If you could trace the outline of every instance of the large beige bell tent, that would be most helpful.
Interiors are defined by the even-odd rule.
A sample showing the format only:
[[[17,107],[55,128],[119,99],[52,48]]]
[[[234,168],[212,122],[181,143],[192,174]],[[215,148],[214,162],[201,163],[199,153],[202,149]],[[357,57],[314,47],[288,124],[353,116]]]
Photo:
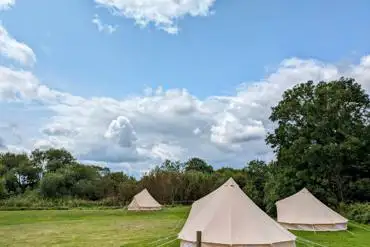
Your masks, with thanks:
[[[320,201],[305,188],[291,196],[276,202],[277,212],[277,221],[283,226],[288,229],[296,230],[315,231],[335,231],[346,230],[348,220],[337,213],[325,205]]]
[[[132,201],[128,206],[128,210],[135,211],[147,211],[160,210],[162,209],[162,205],[159,204],[150,194],[146,188],[139,193],[135,195]]]
[[[213,192],[194,202],[187,220],[178,237],[181,240],[180,247],[196,247],[197,231],[201,231],[202,247],[223,247],[227,246],[240,247],[294,247],[296,237],[277,223],[266,214],[242,191],[234,180],[231,177],[227,182]]]

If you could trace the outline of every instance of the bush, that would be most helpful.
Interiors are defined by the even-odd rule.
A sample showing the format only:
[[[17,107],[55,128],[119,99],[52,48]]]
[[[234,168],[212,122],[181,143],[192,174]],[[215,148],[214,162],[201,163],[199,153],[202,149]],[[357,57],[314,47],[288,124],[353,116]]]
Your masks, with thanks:
[[[47,173],[42,180],[40,185],[40,189],[41,195],[45,197],[54,198],[66,195],[67,193],[67,189],[66,191],[65,186],[66,180],[64,175],[59,173]]]
[[[0,178],[0,199],[2,199],[6,197],[7,195],[7,191],[6,189],[4,180]]]
[[[350,220],[353,220],[359,223],[370,224],[370,203],[355,203],[353,204],[341,204],[340,207],[339,211]]]
[[[113,208],[111,207],[119,208],[123,208],[123,202],[115,198],[106,198],[102,200],[98,201],[93,201],[85,200],[69,197],[50,198],[46,198],[40,195],[39,191],[35,190],[33,191],[27,191],[22,195],[13,196],[6,199],[0,200],[0,210],[23,210],[27,209],[31,210],[54,209],[61,209],[84,208]]]

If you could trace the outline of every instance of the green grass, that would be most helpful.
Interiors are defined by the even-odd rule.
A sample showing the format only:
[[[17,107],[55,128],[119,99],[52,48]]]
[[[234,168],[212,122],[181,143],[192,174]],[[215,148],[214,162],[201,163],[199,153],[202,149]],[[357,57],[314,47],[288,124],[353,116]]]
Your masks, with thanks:
[[[53,246],[66,247],[95,246],[99,247],[108,246],[123,246],[127,247],[142,246],[154,246],[178,247],[179,243],[176,239],[176,235],[180,230],[186,218],[189,208],[187,207],[177,207],[175,208],[169,208],[159,212],[135,213],[131,213],[124,210],[72,210],[22,211],[0,211],[0,246],[24,247],[29,246]],[[370,226],[350,224],[350,232],[322,233],[293,232],[298,236],[305,241],[309,240],[324,246],[337,247],[351,246],[360,247],[370,246]],[[297,243],[297,247],[312,246],[320,246],[318,245]]]
[[[320,244],[321,246],[336,247],[370,247],[370,225],[364,225],[353,222],[349,222],[348,231],[334,232],[320,232],[314,233],[312,232],[294,231],[293,232],[297,237],[298,246],[320,246],[316,244]]]

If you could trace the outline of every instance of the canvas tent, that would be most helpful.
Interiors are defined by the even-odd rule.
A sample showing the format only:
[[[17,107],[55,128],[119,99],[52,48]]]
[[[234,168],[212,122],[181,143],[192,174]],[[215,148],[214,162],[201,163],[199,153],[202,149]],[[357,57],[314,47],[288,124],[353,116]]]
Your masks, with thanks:
[[[295,241],[296,237],[277,223],[266,214],[249,198],[245,194],[239,187],[231,177],[226,183],[211,193],[193,203],[190,213],[186,222],[178,237],[181,241],[180,247],[196,247],[196,231],[202,231],[202,247],[224,247],[228,246],[239,247],[291,247],[295,246]]]
[[[277,221],[286,228],[294,230],[317,231],[335,231],[346,230],[348,220],[337,213],[325,205],[320,201],[305,188],[295,194],[277,202],[276,201],[277,213]]]
[[[145,211],[160,210],[162,207],[150,194],[147,189],[145,189],[141,191],[141,192],[134,196],[133,200],[132,201],[128,206],[128,210],[135,211]]]

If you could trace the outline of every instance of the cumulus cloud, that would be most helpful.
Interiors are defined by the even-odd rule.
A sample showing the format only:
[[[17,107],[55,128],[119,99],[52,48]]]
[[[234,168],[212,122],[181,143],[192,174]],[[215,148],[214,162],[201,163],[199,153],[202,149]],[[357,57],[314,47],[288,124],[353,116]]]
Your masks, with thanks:
[[[158,28],[167,32],[167,33],[174,34],[178,33],[179,29],[177,25],[178,20],[188,15],[193,17],[200,16],[208,16],[211,12],[211,8],[216,0],[143,0],[139,1],[135,0],[94,0],[98,5],[103,6],[113,11],[113,13],[124,16],[127,18],[134,19],[138,26],[145,27],[149,24],[153,24]]]
[[[211,127],[211,141],[217,144],[224,145],[237,145],[241,143],[247,142],[251,140],[259,140],[265,138],[265,128],[262,123],[263,122],[251,119],[246,121],[243,121],[235,116],[231,112],[227,112],[219,118],[216,124]]]
[[[106,139],[112,140],[119,144],[121,147],[125,147],[127,148],[131,147],[135,145],[136,138],[136,134],[133,127],[130,122],[129,119],[123,116],[119,116],[119,117],[111,122],[107,130],[104,135]]]
[[[145,160],[145,156],[140,156],[136,149],[132,147],[127,148],[123,148],[119,146],[115,145],[100,144],[90,148],[87,152],[78,154],[78,158],[83,159],[87,159],[97,161],[102,161],[111,163],[134,162]]]
[[[271,159],[273,156],[271,151],[264,143],[265,134],[274,127],[268,119],[271,109],[281,98],[283,92],[297,83],[312,80],[316,81],[337,79],[342,76],[354,77],[369,91],[370,73],[370,56],[364,56],[359,63],[350,65],[344,68],[314,60],[306,60],[295,58],[283,60],[276,70],[259,81],[246,83],[240,86],[232,96],[214,96],[201,100],[184,89],[173,89],[169,90],[157,89],[146,90],[145,94],[120,100],[99,97],[85,98],[54,90],[41,83],[36,77],[29,72],[0,67],[0,101],[13,101],[22,103],[37,102],[47,108],[51,116],[41,129],[41,136],[36,136],[32,146],[25,147],[31,149],[35,147],[65,147],[82,160],[91,160],[115,163],[115,167],[130,167],[137,171],[145,171],[152,165],[166,159],[185,160],[193,156],[199,156],[216,165],[242,165],[249,159]]]
[[[159,144],[154,144],[150,150],[151,155],[156,158],[157,158],[162,161],[167,160],[165,159],[175,160],[179,160],[184,157],[182,157],[182,156],[185,151],[185,149],[180,146],[176,145],[176,143],[157,143]]]
[[[110,34],[114,33],[117,29],[119,27],[115,25],[115,26],[108,24],[104,24],[101,20],[98,15],[94,15],[94,18],[92,19],[92,23],[95,25],[99,32],[104,32]]]
[[[8,10],[9,9],[15,4],[15,0],[0,0],[0,11],[4,10]]]
[[[58,104],[62,103],[66,105],[74,105],[80,103],[83,98],[74,96],[70,94],[61,92],[51,89],[45,85],[41,84],[38,79],[31,72],[20,69],[17,70],[2,66],[0,66],[0,100],[7,101],[18,101],[25,102],[34,101],[39,102],[50,105]]]
[[[58,122],[54,122],[54,123],[49,124],[42,128],[42,133],[48,136],[63,136],[72,137],[77,135],[78,134],[78,130],[75,129],[71,126],[67,126],[59,124]]]
[[[1,55],[7,58],[15,61],[21,64],[21,65],[32,66],[36,61],[36,56],[32,49],[24,43],[18,41],[10,35],[0,21],[0,55]]]
[[[362,57],[359,65],[351,65],[351,70],[346,73],[346,76],[353,77],[355,78],[362,83],[362,85],[366,90],[370,91],[370,55],[368,56],[366,56]]]

